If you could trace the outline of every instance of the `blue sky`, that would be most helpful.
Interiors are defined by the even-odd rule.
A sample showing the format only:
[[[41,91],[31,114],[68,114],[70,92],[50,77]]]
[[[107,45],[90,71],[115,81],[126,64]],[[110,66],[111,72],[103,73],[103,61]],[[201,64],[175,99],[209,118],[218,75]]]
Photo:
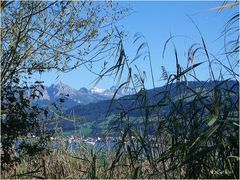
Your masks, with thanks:
[[[221,5],[221,2],[208,1],[202,2],[187,1],[183,2],[180,1],[172,2],[155,1],[151,2],[145,1],[133,2],[119,2],[121,6],[130,5],[134,12],[119,22],[119,25],[123,26],[125,31],[129,37],[125,40],[124,45],[129,59],[134,58],[137,49],[140,44],[133,44],[134,39],[133,36],[137,33],[141,33],[144,37],[150,48],[151,57],[156,86],[161,86],[165,82],[159,81],[161,74],[161,66],[164,66],[169,73],[174,73],[175,69],[174,50],[172,46],[167,46],[165,58],[162,59],[163,48],[166,41],[170,36],[170,34],[177,36],[182,36],[174,39],[179,55],[180,63],[182,67],[186,67],[187,63],[186,57],[184,54],[193,43],[200,43],[201,39],[199,34],[196,28],[189,18],[188,16],[190,16],[198,26],[201,31],[210,52],[220,58],[224,58],[220,55],[223,44],[222,39],[218,39],[225,23],[229,18],[232,12],[226,11],[220,13],[217,11],[208,9]],[[69,85],[77,89],[84,87],[90,88],[95,85],[91,82],[97,77],[92,74],[82,67],[81,67],[71,72],[66,74],[54,72],[46,73],[41,76],[41,80],[45,81],[45,85],[49,85],[60,81]],[[140,59],[136,62],[141,70],[145,70],[148,76],[146,84],[146,88],[151,88],[152,84],[150,76],[149,63]],[[200,67],[199,65],[197,74],[200,79],[205,80],[209,77],[207,69],[207,63],[205,63]],[[97,84],[98,87],[103,88],[110,88],[114,83],[112,78],[105,78]],[[206,61],[206,58],[200,57],[196,62],[202,62]]]

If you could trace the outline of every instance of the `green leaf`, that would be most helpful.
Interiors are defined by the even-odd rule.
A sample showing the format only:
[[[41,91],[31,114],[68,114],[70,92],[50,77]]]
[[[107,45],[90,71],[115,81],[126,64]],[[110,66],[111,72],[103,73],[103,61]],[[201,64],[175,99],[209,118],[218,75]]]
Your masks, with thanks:
[[[236,126],[240,127],[240,125],[234,122],[233,124]]]
[[[238,156],[228,156],[228,158],[233,158],[239,161],[240,161],[240,157]]]
[[[216,121],[217,120],[217,116],[215,115],[211,115],[208,120],[208,126],[212,126]]]

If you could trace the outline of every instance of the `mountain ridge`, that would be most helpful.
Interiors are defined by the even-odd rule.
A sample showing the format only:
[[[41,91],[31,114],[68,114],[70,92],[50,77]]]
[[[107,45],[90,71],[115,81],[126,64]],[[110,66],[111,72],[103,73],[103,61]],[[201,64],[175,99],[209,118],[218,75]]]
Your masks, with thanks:
[[[99,126],[107,121],[107,117],[121,114],[123,112],[127,112],[128,115],[133,118],[137,118],[145,113],[144,105],[141,109],[142,100],[146,97],[146,103],[145,105],[150,107],[153,105],[159,104],[159,108],[155,108],[157,114],[159,110],[160,111],[166,115],[169,113],[170,104],[161,104],[162,101],[166,94],[173,99],[177,100],[178,96],[181,91],[184,92],[192,93],[191,89],[187,89],[184,83],[178,85],[174,83],[174,84],[164,86],[153,89],[146,90],[142,92],[140,91],[136,94],[126,96],[113,100],[107,100],[101,101],[94,103],[90,103],[86,105],[78,105],[68,109],[66,112],[66,115],[73,115],[77,117],[82,117],[84,118],[79,125],[79,127],[83,127],[87,125],[84,124],[88,124],[88,127],[92,127],[92,133],[100,135]],[[239,94],[239,83],[236,81],[220,82],[222,81],[210,82],[198,82],[194,81],[192,82],[188,82],[188,86],[196,91],[202,88],[206,89],[206,92],[217,86],[221,87],[222,92],[230,90],[236,94]],[[73,129],[73,125],[70,124],[73,122],[69,122],[62,120],[63,130]],[[211,103],[211,99],[205,99],[206,103]],[[233,101],[237,101],[236,97],[232,95]],[[187,107],[187,100],[186,102],[186,109]],[[143,95],[141,98],[141,93]],[[156,112],[154,110],[153,114]],[[110,123],[115,123],[114,121]]]
[[[89,89],[82,87],[78,90],[64,83],[61,82],[56,84],[52,84],[49,86],[44,86],[44,89],[39,91],[43,94],[36,101],[36,103],[42,106],[48,105],[52,103],[57,102],[60,98],[64,98],[65,100],[64,106],[66,110],[67,109],[73,107],[77,105],[85,105],[90,103],[94,103],[99,101],[108,100],[112,98],[115,92],[117,86],[113,86],[108,89],[104,89],[96,87],[96,86]],[[129,87],[123,87],[119,89],[119,90],[116,94],[116,98],[119,98],[127,95],[131,95],[136,93],[134,89]]]

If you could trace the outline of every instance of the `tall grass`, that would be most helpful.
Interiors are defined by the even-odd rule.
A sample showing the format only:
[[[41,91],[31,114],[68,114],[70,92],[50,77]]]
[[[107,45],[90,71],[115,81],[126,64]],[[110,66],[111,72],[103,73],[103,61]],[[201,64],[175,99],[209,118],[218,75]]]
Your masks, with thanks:
[[[2,174],[2,178],[89,178],[93,179],[100,178],[115,178],[119,179],[124,178],[167,178],[232,178],[239,179],[239,75],[232,66],[236,61],[230,53],[225,53],[230,66],[223,65],[223,60],[217,59],[210,53],[204,38],[199,30],[201,41],[199,45],[193,44],[188,51],[187,62],[186,68],[180,67],[178,56],[177,47],[172,43],[175,57],[175,61],[176,73],[169,74],[163,66],[162,78],[166,80],[165,89],[159,92],[153,83],[153,93],[149,94],[144,85],[145,79],[145,72],[141,72],[137,67],[134,67],[133,62],[140,57],[137,52],[137,58],[130,62],[127,58],[123,46],[119,49],[119,60],[111,70],[117,72],[113,75],[120,81],[124,67],[129,68],[127,80],[123,85],[132,84],[136,89],[141,87],[141,91],[138,92],[132,108],[128,109],[124,109],[117,120],[119,124],[111,130],[121,132],[121,138],[111,150],[107,149],[99,151],[93,148],[90,149],[85,146],[80,146],[78,151],[74,152],[68,151],[63,141],[59,149],[52,149],[47,153],[36,155],[32,157],[24,157],[22,162],[18,164],[11,170]],[[202,66],[202,62],[193,62],[198,53],[205,59],[208,64],[209,80],[204,82],[199,80],[196,75],[197,67]],[[131,120],[130,112],[137,111],[141,112],[141,125],[137,126]],[[221,65],[222,71],[216,74],[214,68],[216,62]],[[198,82],[198,86],[194,87],[188,79],[190,78]],[[139,47],[138,52],[145,47],[150,51],[144,41]],[[174,37],[170,37],[166,42],[164,49],[165,52],[168,43],[171,43]],[[233,50],[235,54],[240,52],[237,46]],[[228,72],[229,76],[225,79],[223,71]],[[133,68],[137,68],[137,73],[133,74]],[[151,66],[151,76],[154,83],[154,80]],[[137,36],[135,42],[142,37]],[[146,56],[151,56],[149,51]],[[151,57],[147,58],[151,63]],[[103,75],[109,71],[107,70]]]

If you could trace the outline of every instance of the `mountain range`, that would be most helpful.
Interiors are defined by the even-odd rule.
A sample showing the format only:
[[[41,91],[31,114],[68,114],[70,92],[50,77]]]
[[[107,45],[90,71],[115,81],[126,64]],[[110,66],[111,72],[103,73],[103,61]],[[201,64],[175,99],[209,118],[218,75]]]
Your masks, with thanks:
[[[64,98],[65,100],[64,104],[64,108],[66,109],[79,105],[85,105],[91,103],[95,103],[100,101],[107,100],[111,99],[114,95],[115,91],[117,90],[116,86],[113,86],[108,89],[104,89],[96,87],[95,87],[88,89],[84,87],[83,87],[78,90],[73,88],[68,85],[61,82],[57,84],[53,84],[50,86],[44,86],[44,90],[41,90],[42,96],[40,96],[40,98],[36,100],[36,103],[43,106],[46,105],[59,101],[59,99]],[[117,92],[115,96],[117,98],[123,97],[123,96],[135,94],[136,92],[133,88],[127,87],[121,87]]]
[[[162,115],[169,113],[171,104],[166,98],[170,98],[172,100],[177,100],[181,92],[186,92],[191,98],[192,90],[203,92],[203,90],[207,93],[211,91],[213,87],[220,87],[221,91],[230,91],[233,93],[232,100],[237,102],[239,98],[235,95],[239,93],[239,83],[236,81],[215,81],[201,82],[193,81],[188,83],[188,89],[183,82],[177,85],[176,83],[148,90],[142,90],[136,93],[135,94],[133,89],[129,88],[120,89],[117,95],[118,98],[113,100],[112,97],[116,88],[104,89],[95,88],[89,89],[83,88],[76,90],[64,84],[51,85],[50,87],[46,88],[43,97],[46,100],[51,101],[55,100],[61,96],[61,93],[65,94],[69,94],[69,100],[64,103],[69,103],[65,111],[66,116],[71,117],[79,122],[75,123],[71,120],[65,119],[60,120],[59,124],[63,131],[72,131],[78,129],[84,134],[90,136],[101,135],[104,130],[110,125],[114,125],[117,120],[116,115],[118,116],[125,111],[137,124],[141,124],[138,121],[139,117],[146,113],[144,107],[148,106],[149,107],[158,105],[158,107],[153,110],[157,112],[155,113],[161,112]],[[207,98],[202,100],[211,105],[211,99]],[[187,108],[188,100],[187,98],[185,108]],[[221,102],[225,102],[223,98]]]

